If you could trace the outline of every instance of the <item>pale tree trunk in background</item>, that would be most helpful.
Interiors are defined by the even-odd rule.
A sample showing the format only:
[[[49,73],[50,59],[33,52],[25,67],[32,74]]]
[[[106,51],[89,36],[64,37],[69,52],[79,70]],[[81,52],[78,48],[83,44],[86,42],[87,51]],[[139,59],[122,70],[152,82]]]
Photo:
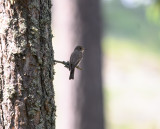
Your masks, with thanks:
[[[1,23],[0,32],[0,128],[7,129],[55,129],[55,111],[54,94],[52,80],[53,82],[53,52],[52,45],[51,22],[51,0],[24,0],[26,1],[18,0],[0,0],[0,25]]]
[[[54,2],[53,7],[54,5],[53,14],[54,18],[52,22],[53,22],[54,34],[55,37],[53,38],[54,42],[55,59],[63,61],[68,61],[71,53],[75,46],[74,42],[75,43],[73,39],[75,38],[74,33],[73,23],[75,22],[74,13],[75,15],[75,5],[73,1],[71,0],[54,0]],[[57,107],[57,113],[56,111],[57,116],[56,121],[56,129],[76,129],[73,127],[74,119],[74,111],[73,113],[74,107],[74,98],[75,96],[73,91],[75,87],[74,82],[76,83],[76,80],[72,81],[69,80],[69,70],[65,68],[62,64],[57,63],[55,66],[56,76],[55,74],[54,84],[56,85],[55,90],[56,94],[55,98]]]
[[[102,66],[101,54],[102,56],[101,49],[101,41],[102,27],[100,9],[100,0],[77,0],[76,2],[77,10],[77,14],[78,18],[76,18],[77,22],[76,26],[79,31],[75,31],[76,35],[78,35],[77,37],[84,47],[87,49],[84,57],[83,64],[82,66],[83,70],[80,75],[80,79],[76,87],[76,106],[75,111],[77,118],[75,118],[77,123],[75,128],[78,129],[104,129],[104,121],[103,104],[102,85],[101,64]]]
[[[76,69],[75,74],[75,80],[69,80],[69,71],[61,65],[59,64],[56,65],[57,68],[56,73],[57,73],[56,82],[59,85],[56,87],[57,103],[57,125],[58,129],[104,129],[103,99],[102,92],[102,87],[101,66],[102,62],[101,61],[101,46],[100,48],[101,40],[101,26],[100,5],[100,1],[98,0],[55,0],[54,8],[55,7],[54,13],[55,21],[54,23],[55,35],[56,59],[61,60],[69,61],[69,57],[75,46],[81,44],[87,49],[85,53],[84,59],[82,62],[83,65],[81,65],[83,69],[82,72]]]

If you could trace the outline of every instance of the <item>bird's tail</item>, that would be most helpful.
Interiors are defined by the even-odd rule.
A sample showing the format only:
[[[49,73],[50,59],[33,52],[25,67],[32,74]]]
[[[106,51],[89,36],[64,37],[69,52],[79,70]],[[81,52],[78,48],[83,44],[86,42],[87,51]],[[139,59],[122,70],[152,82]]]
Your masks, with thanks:
[[[69,80],[74,79],[74,70],[76,69],[71,69],[70,74]]]

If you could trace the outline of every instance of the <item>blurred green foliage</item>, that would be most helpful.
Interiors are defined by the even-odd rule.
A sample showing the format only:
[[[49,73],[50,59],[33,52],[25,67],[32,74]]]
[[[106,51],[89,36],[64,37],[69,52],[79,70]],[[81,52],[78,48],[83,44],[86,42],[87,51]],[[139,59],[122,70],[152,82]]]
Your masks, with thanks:
[[[102,0],[103,23],[104,35],[103,39],[102,48],[104,53],[105,59],[107,65],[106,76],[106,80],[104,90],[104,96],[106,116],[106,127],[110,129],[159,129],[159,125],[157,117],[157,112],[155,112],[153,119],[150,116],[150,108],[152,112],[156,107],[150,102],[155,102],[159,96],[159,88],[160,56],[160,49],[159,51],[160,43],[160,0],[155,2],[150,5],[142,5],[138,7],[131,8],[123,6],[120,0]],[[143,105],[146,101],[147,106]],[[144,108],[140,108],[142,104]],[[144,109],[148,109],[146,113]],[[137,99],[133,99],[137,96],[138,95]],[[128,101],[132,103],[127,103]],[[146,108],[149,107],[149,109]]]
[[[113,0],[111,1],[103,1],[102,4],[103,19],[104,25],[103,23],[104,29],[104,37],[109,36],[122,38],[126,38],[130,40],[138,41],[140,44],[148,46],[149,48],[151,47],[157,49],[157,51],[159,51],[158,48],[160,45],[159,40],[160,42],[160,24],[154,24],[156,23],[160,23],[160,4],[157,4],[160,2],[155,3],[151,5],[146,6],[142,5],[138,7],[134,8],[128,8],[123,5],[122,4],[120,0]]]
[[[154,4],[150,5],[151,6],[147,8],[147,12],[146,15],[147,13],[147,18],[153,22],[158,25],[160,25],[160,0],[157,0]]]

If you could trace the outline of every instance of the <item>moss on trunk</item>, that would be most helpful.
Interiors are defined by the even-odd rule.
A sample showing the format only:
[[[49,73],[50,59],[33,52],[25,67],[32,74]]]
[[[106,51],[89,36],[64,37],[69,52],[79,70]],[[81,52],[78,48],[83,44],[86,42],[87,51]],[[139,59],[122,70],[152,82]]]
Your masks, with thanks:
[[[37,129],[55,129],[55,110],[54,93],[52,81],[53,81],[53,52],[52,45],[51,22],[51,0],[24,0],[26,1],[18,0],[2,0],[0,3],[0,16],[4,18],[0,19],[1,26],[0,31],[0,128],[4,128],[6,129],[10,128]]]

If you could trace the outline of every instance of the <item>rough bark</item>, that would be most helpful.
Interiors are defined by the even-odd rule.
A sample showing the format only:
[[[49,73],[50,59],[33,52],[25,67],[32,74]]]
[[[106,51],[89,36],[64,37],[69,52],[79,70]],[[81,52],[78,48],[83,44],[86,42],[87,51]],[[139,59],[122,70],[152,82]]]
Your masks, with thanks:
[[[1,23],[0,32],[0,128],[5,129],[55,129],[55,111],[54,94],[52,80],[53,82],[53,54],[52,45],[51,22],[51,0],[0,0],[0,25]]]
[[[77,20],[76,24],[77,28],[76,32],[77,38],[87,50],[86,50],[84,58],[83,62],[82,60],[83,66],[82,65],[83,70],[80,76],[80,80],[77,86],[76,87],[76,93],[77,98],[76,103],[76,110],[77,114],[75,115],[79,118],[76,118],[77,126],[76,124],[76,129],[104,129],[104,122],[103,103],[102,82],[101,67],[102,69],[102,62],[101,58],[102,54],[101,49],[101,41],[102,27],[100,9],[100,1],[98,0],[77,0],[76,4],[77,8],[77,16],[76,21]]]

